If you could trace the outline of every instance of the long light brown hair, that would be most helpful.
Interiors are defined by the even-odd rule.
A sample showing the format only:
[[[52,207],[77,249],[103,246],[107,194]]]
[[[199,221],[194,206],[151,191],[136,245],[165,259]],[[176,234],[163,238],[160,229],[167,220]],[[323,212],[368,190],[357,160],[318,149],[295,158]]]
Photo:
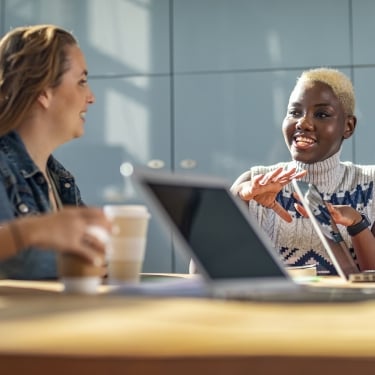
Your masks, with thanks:
[[[3,135],[17,128],[22,121],[28,116],[37,99],[44,89],[51,87],[57,87],[61,82],[62,76],[69,68],[69,62],[67,56],[67,46],[78,45],[77,41],[71,33],[54,25],[36,25],[16,28],[8,32],[0,41],[0,135]]]

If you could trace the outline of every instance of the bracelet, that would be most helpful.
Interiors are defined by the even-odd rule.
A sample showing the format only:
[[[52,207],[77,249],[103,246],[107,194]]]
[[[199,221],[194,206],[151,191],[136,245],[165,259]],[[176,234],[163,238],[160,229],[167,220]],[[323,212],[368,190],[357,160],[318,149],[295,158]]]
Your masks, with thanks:
[[[24,249],[25,247],[22,237],[17,224],[13,221],[8,224],[9,230],[11,234],[13,241],[16,247],[16,253],[20,252],[19,251]]]
[[[359,233],[370,226],[371,224],[369,220],[366,215],[362,214],[361,213],[362,220],[358,223],[354,225],[350,226],[347,227],[347,231],[350,236],[353,236]]]

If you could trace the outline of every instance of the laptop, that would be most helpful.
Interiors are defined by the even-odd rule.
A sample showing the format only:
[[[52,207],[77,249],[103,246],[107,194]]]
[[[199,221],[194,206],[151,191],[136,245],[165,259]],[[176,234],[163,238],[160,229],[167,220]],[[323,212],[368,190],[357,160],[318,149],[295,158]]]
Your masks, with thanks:
[[[336,224],[328,210],[326,202],[323,200],[322,195],[314,184],[299,180],[293,180],[292,184],[298,195],[303,206],[306,210],[312,223],[314,229],[321,241],[340,277],[347,281],[356,282],[375,282],[375,270],[360,272],[358,267],[353,258],[350,251],[341,234]]]
[[[249,212],[246,204],[230,192],[228,182],[217,178],[167,173],[135,169],[133,179],[140,188],[151,209],[169,234],[172,229],[178,249],[193,259],[202,278],[202,286],[204,290],[204,296],[216,298],[230,298],[263,301],[303,302],[308,301],[320,302],[333,301],[360,301],[375,297],[375,289],[358,289],[319,287],[299,284],[292,279],[276,253],[272,243]]]

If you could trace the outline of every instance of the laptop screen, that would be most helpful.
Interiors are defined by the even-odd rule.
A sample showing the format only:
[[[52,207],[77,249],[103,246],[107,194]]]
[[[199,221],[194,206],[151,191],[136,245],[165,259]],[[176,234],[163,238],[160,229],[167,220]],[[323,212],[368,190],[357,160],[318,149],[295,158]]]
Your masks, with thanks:
[[[189,246],[197,262],[211,279],[286,277],[282,267],[270,253],[273,249],[267,250],[270,246],[270,242],[266,244],[259,229],[251,225],[227,188],[221,187],[207,187],[157,183],[150,181],[145,182]]]
[[[323,200],[322,195],[314,184],[299,180],[293,180],[292,184],[297,192],[302,203],[308,214],[314,229],[319,238],[321,239],[322,243],[338,273],[343,279],[347,279],[350,274],[360,272],[345,242],[342,237],[338,228],[330,214],[327,207],[327,203]]]

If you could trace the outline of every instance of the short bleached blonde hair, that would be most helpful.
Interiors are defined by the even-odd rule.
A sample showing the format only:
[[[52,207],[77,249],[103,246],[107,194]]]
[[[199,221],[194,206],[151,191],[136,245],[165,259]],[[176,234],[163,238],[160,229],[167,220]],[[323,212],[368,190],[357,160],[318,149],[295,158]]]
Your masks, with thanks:
[[[331,88],[333,92],[341,103],[346,114],[349,115],[354,115],[355,109],[355,98],[354,89],[351,80],[343,73],[335,69],[329,68],[314,68],[316,69],[307,70],[303,72],[301,76],[297,80],[297,85],[301,83],[308,82],[321,82],[327,85]]]

